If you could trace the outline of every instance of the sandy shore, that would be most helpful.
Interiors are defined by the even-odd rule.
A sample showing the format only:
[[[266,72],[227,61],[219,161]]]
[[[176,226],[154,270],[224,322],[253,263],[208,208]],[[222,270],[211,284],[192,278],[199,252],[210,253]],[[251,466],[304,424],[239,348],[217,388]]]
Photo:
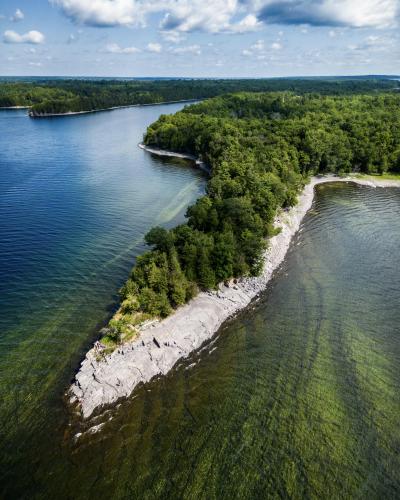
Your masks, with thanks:
[[[284,260],[292,238],[298,230],[303,218],[312,205],[315,185],[331,182],[351,182],[372,187],[400,187],[400,181],[381,181],[357,179],[353,177],[343,178],[326,176],[312,178],[300,195],[296,206],[287,211],[283,211],[275,218],[275,226],[281,228],[280,233],[269,240],[269,246],[264,256],[264,270],[258,278],[243,278],[226,286],[222,284],[217,291],[203,292],[187,304],[162,321],[151,324],[141,330],[140,337],[136,340],[125,344],[101,361],[97,361],[97,351],[93,347],[87,354],[68,392],[71,403],[76,405],[84,418],[90,417],[96,409],[115,403],[119,399],[129,396],[138,384],[150,381],[153,377],[165,374],[181,359],[186,357],[214,335],[223,322],[245,307],[265,289],[274,272]]]

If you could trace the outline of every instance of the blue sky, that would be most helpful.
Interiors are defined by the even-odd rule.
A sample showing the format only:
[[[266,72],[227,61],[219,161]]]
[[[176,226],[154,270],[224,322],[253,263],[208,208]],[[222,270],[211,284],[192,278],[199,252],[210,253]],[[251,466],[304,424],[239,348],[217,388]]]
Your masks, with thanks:
[[[2,0],[0,4],[0,75],[59,75],[108,76],[261,77],[307,75],[400,74],[400,0],[20,0]]]

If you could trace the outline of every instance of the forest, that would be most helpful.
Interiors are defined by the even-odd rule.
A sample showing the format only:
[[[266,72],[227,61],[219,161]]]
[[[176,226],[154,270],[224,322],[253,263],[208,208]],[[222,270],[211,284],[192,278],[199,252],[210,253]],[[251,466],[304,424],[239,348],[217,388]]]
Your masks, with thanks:
[[[71,112],[90,111],[128,105],[156,103],[183,100],[197,100],[234,92],[250,92],[291,91],[300,94],[315,92],[320,94],[339,95],[358,93],[376,93],[400,88],[400,81],[387,78],[377,77],[359,78],[349,78],[343,77],[329,78],[312,79],[303,78],[249,79],[155,79],[121,80],[99,79],[3,79],[0,83],[0,108],[19,106],[30,107],[30,113],[32,117],[53,114],[61,114]]]
[[[150,317],[163,317],[195,296],[199,290],[213,289],[221,282],[244,276],[258,275],[262,268],[262,256],[266,246],[266,238],[274,234],[273,219],[278,209],[292,206],[309,176],[329,172],[340,174],[351,172],[377,173],[400,172],[400,97],[398,93],[323,95],[286,92],[250,93],[242,92],[218,97],[188,106],[174,115],[163,115],[147,129],[144,139],[145,144],[153,147],[194,154],[207,163],[212,168],[205,195],[187,210],[187,222],[171,230],[153,228],[146,236],[146,242],[152,249],[138,258],[129,279],[121,290],[121,308],[110,324],[107,337],[117,342],[126,335],[128,325],[137,324]]]

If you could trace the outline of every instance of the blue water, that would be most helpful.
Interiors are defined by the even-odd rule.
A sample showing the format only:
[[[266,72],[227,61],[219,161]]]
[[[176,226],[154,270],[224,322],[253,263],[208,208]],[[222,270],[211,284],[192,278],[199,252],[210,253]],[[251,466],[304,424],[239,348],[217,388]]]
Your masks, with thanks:
[[[146,126],[164,112],[174,112],[180,105],[128,109],[76,117],[31,120],[20,110],[0,114],[0,498],[53,499],[252,499],[257,498],[400,499],[400,353],[399,330],[400,268],[397,261],[400,242],[400,190],[369,188],[343,184],[319,186],[312,210],[307,214],[282,266],[259,301],[225,325],[209,343],[176,366],[168,375],[137,388],[131,398],[87,424],[75,419],[62,398],[86,350],[117,304],[117,290],[126,278],[136,255],[144,250],[143,235],[154,224],[174,225],[184,218],[185,207],[204,190],[205,177],[186,163],[156,159],[136,147]],[[95,434],[92,425],[103,425]]]
[[[30,119],[24,111],[1,111],[0,119],[0,392],[1,451],[3,479],[13,472],[25,453],[17,454],[16,449],[33,446],[34,440],[64,418],[65,408],[62,396],[86,349],[96,336],[99,326],[107,320],[118,300],[117,291],[127,277],[137,255],[145,250],[142,237],[154,224],[175,225],[183,220],[186,207],[203,192],[206,178],[188,162],[161,159],[148,154],[137,147],[148,125],[162,113],[172,113],[182,108],[182,103],[124,109],[85,115],[43,119]]]

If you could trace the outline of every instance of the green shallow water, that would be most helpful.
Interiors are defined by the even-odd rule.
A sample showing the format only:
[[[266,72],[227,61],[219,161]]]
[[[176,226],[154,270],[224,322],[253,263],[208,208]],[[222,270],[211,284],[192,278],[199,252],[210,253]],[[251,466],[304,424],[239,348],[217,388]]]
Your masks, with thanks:
[[[203,349],[180,363],[170,374],[137,389],[131,398],[85,426],[73,419],[62,404],[60,390],[76,368],[70,360],[80,353],[60,356],[60,367],[52,378],[44,367],[44,384],[23,399],[9,398],[14,405],[3,428],[8,430],[9,444],[2,456],[2,477],[5,498],[113,498],[124,499],[183,498],[187,499],[238,498],[400,498],[400,267],[397,260],[400,241],[400,190],[368,188],[345,184],[318,186],[316,199],[289,251],[287,258],[259,301],[225,325]],[[54,334],[42,337],[35,352],[34,373],[54,347]],[[17,354],[13,365],[29,380],[31,367],[19,363]],[[64,316],[73,322],[86,320],[71,311]],[[93,432],[98,424],[104,424],[99,432]],[[48,389],[48,398],[39,395]]]

